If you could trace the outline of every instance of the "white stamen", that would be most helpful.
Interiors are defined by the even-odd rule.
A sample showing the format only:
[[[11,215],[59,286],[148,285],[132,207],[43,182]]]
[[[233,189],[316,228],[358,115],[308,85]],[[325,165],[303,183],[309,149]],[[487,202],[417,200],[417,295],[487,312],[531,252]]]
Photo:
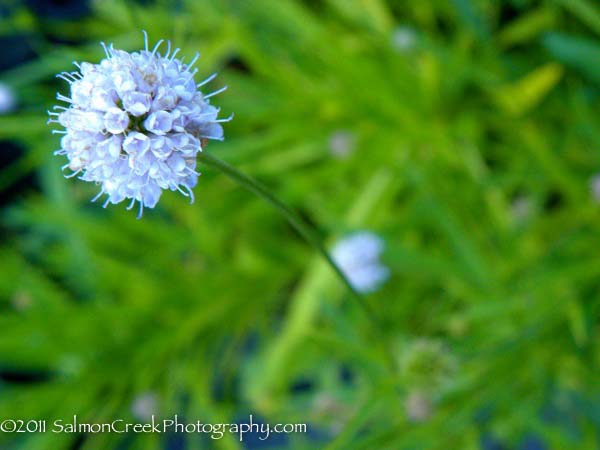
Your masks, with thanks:
[[[193,192],[189,186],[185,185],[182,185],[185,187],[189,194],[190,200],[190,204],[193,204],[195,200],[195,198]]]
[[[70,84],[74,83],[72,82],[74,81],[61,74],[59,74],[55,76],[58,78],[60,78],[62,79]]]
[[[225,91],[228,87],[229,86],[225,86],[220,89],[204,96],[204,99],[207,99],[217,95]]]
[[[72,103],[72,100],[69,98],[59,93],[58,92],[56,98],[59,100],[69,103]]]
[[[234,116],[233,112],[231,115],[226,118],[219,119],[212,121],[218,123],[224,122],[228,122],[232,120]]]
[[[109,50],[104,42],[102,42],[100,43],[104,50],[107,57],[108,58],[110,59],[112,55],[110,54]]]
[[[164,41],[162,38],[161,40],[159,40],[155,46],[152,51],[152,55],[155,55],[157,51],[160,46]]]
[[[215,78],[216,78],[217,74],[218,73],[214,73],[201,82],[197,84],[198,89],[199,88],[203,86],[211,81]]]
[[[182,189],[179,185],[175,185],[175,187],[180,193],[186,197],[190,196],[184,191]]]
[[[197,52],[192,60],[188,65],[187,68],[188,70],[196,63],[200,56],[200,54],[201,53]]]
[[[91,199],[90,202],[92,202],[92,203],[98,200],[104,193],[104,189],[101,189],[100,192]]]
[[[175,57],[180,50],[179,48],[176,48],[171,56],[170,61],[172,62],[175,58]]]

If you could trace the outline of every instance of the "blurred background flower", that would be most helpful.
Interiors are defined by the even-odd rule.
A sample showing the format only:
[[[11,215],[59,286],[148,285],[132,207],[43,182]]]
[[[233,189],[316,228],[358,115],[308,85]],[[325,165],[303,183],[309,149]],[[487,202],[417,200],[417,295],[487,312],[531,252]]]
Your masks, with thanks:
[[[215,441],[206,435],[146,434],[0,434],[2,449],[122,449],[283,448],[300,449],[597,448],[600,431],[600,321],[600,214],[594,178],[600,171],[600,11],[593,0],[468,0],[407,2],[391,0],[95,0],[91,1],[5,0],[0,4],[0,82],[15,99],[0,117],[0,418],[66,419],[77,413],[81,421],[142,420],[151,413],[207,423],[240,423],[251,413],[262,423],[308,423],[309,433],[272,435],[266,442],[251,434],[242,442],[231,434]],[[199,74],[219,73],[219,83],[230,86],[218,105],[237,116],[227,127],[227,139],[205,149],[260,180],[312,224],[332,249],[356,230],[375,230],[385,249],[370,261],[390,274],[369,293],[368,303],[383,319],[378,331],[322,261],[272,208],[201,163],[202,188],[193,207],[182,196],[168,195],[141,221],[120,208],[104,210],[88,203],[98,188],[91,183],[67,183],[60,174],[59,138],[49,136],[45,115],[62,83],[54,77],[75,61],[98,61],[104,57],[99,40],[131,52],[140,49],[140,31],[176,42],[186,56],[200,49]]]
[[[6,114],[13,111],[15,107],[16,101],[15,96],[11,88],[4,84],[0,84],[0,114]]]
[[[346,277],[354,289],[361,293],[368,293],[377,290],[380,286],[389,276],[389,269],[382,264],[380,259],[384,249],[384,243],[382,239],[374,233],[367,231],[361,231],[342,237],[335,245],[331,251],[331,255],[334,261]]]

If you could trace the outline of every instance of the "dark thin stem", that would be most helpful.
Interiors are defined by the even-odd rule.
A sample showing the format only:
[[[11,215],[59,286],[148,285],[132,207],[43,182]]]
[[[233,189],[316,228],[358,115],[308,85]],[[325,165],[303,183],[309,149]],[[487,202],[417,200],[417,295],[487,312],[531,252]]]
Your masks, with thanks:
[[[380,324],[378,319],[374,312],[361,295],[357,292],[337,265],[332,259],[320,240],[312,229],[298,214],[288,207],[267,190],[263,185],[238,170],[225,162],[205,152],[198,153],[198,159],[204,163],[218,170],[239,184],[250,190],[269,203],[279,212],[283,215],[286,219],[305,240],[322,256],[351,293],[353,297],[378,328]]]

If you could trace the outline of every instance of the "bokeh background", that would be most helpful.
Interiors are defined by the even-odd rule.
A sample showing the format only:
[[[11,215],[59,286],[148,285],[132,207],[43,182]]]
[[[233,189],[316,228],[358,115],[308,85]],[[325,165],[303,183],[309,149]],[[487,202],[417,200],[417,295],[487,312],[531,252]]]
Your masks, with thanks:
[[[79,414],[81,421],[143,420],[153,414],[220,423],[243,422],[251,412],[262,423],[308,423],[308,434],[275,435],[265,441],[248,435],[242,444],[232,435],[217,441],[202,435],[0,434],[1,449],[235,449],[239,448],[342,449],[600,449],[600,177],[600,40],[600,7],[594,0],[436,0],[426,1],[344,0],[2,1],[0,5],[0,104],[0,418],[56,419]],[[226,141],[210,143],[206,150],[262,181],[317,229],[327,246],[354,230],[370,230],[386,242],[382,261],[392,274],[384,285],[365,299],[383,320],[377,330],[310,246],[267,204],[211,168],[202,167],[194,205],[170,192],[139,221],[121,205],[104,208],[89,202],[97,187],[61,176],[62,158],[51,155],[60,145],[45,123],[56,92],[67,88],[54,74],[73,69],[72,61],[98,62],[103,56],[100,40],[130,51],[143,47],[142,28],[152,40],[169,39],[190,58],[198,49],[200,76],[220,71],[211,87],[230,86],[213,101],[236,118],[225,126]]]

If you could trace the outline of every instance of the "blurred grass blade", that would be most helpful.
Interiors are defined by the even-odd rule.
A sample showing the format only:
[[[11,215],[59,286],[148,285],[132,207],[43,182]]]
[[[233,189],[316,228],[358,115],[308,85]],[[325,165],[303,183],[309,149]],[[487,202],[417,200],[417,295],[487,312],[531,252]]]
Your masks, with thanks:
[[[600,46],[597,42],[589,39],[561,33],[551,33],[543,37],[543,44],[557,60],[574,69],[597,83],[600,83]]]
[[[382,33],[387,32],[391,29],[393,23],[393,19],[384,1],[379,0],[327,0],[340,14],[349,19],[358,23],[366,25],[372,29]]]
[[[501,30],[498,36],[498,42],[504,47],[508,47],[525,43],[536,37],[541,33],[551,28],[556,23],[556,13],[554,8],[545,7],[544,6],[520,16]]]
[[[509,114],[515,116],[519,116],[525,114],[539,104],[548,93],[558,82],[562,76],[563,72],[563,67],[555,63],[550,63],[536,69],[517,81],[508,85],[502,87],[495,91],[495,97],[500,106]]]
[[[489,27],[485,20],[485,16],[478,11],[479,2],[475,2],[472,0],[452,0],[452,4],[454,4],[459,16],[465,25],[474,31],[477,36],[482,39],[488,39],[490,35]]]
[[[580,20],[591,28],[595,32],[600,35],[600,13],[597,8],[599,3],[597,1],[592,3],[587,0],[555,0]]]

